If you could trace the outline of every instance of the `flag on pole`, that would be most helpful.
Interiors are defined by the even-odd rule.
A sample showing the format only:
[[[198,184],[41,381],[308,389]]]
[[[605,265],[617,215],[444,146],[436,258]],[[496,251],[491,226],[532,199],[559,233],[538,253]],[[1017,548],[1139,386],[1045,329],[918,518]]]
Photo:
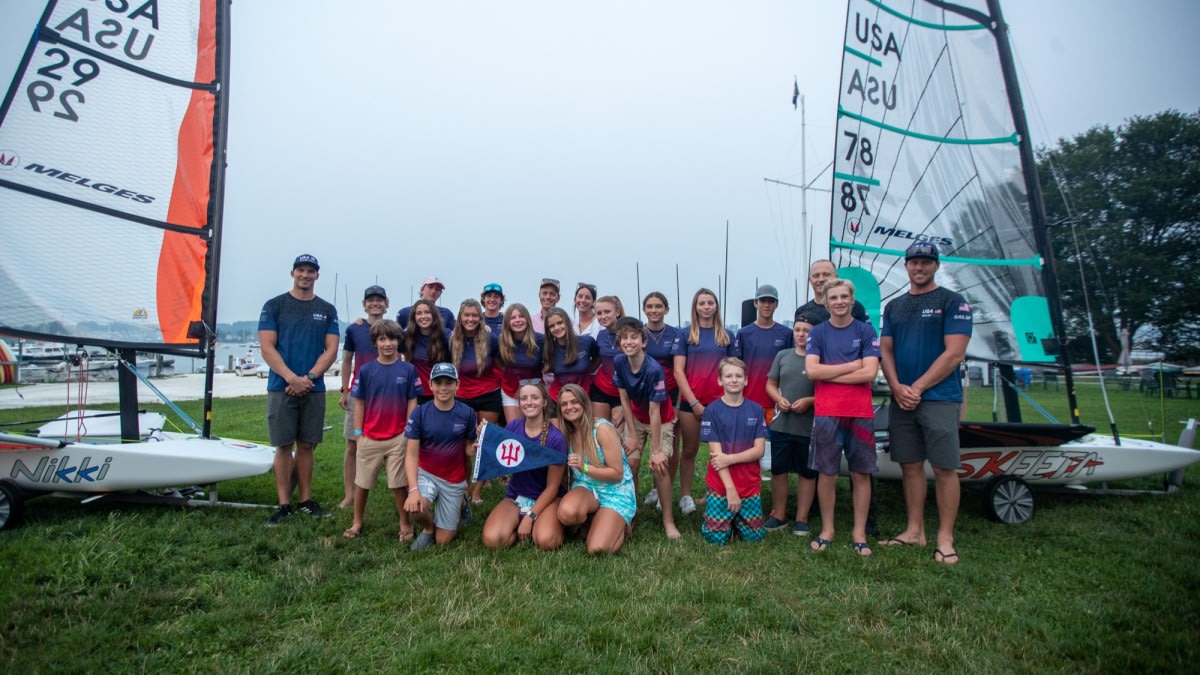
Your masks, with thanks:
[[[486,423],[480,436],[473,477],[474,481],[486,480],[498,477],[557,464],[565,464],[567,459],[565,453],[536,443],[533,439],[516,435],[498,425]]]
[[[798,109],[798,102],[800,94],[798,87],[798,79],[794,79],[794,90],[793,97],[792,101],[794,109]]]

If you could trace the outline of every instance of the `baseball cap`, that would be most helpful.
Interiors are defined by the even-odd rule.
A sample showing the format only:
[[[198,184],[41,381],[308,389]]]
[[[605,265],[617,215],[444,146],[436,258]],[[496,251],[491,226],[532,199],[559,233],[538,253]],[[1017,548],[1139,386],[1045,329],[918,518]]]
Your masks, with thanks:
[[[501,285],[496,283],[487,283],[483,288],[483,293],[495,292],[503,296],[504,295],[503,290]]]
[[[540,283],[539,288],[549,285],[554,287],[557,291],[561,291],[561,285],[559,280],[550,278],[543,278]]]
[[[935,261],[939,261],[939,250],[934,242],[920,241],[912,244],[906,249],[905,256],[906,261],[916,258],[927,258]]]
[[[423,281],[422,286],[436,285],[440,286],[445,290],[445,285],[437,276],[431,275],[426,277]]]
[[[443,362],[433,366],[430,376],[430,381],[442,378],[448,378],[457,381],[459,378],[456,368],[450,363]]]
[[[764,284],[759,286],[756,292],[754,300],[757,300],[765,298],[769,298],[778,301],[778,292],[775,286],[768,284]]]
[[[319,264],[317,258],[310,254],[301,254],[294,260],[293,269],[294,269],[302,265],[308,265],[319,271]]]
[[[364,300],[365,300],[373,296],[378,296],[386,300],[388,299],[385,289],[378,285],[373,285],[368,287],[367,287],[364,293]]]

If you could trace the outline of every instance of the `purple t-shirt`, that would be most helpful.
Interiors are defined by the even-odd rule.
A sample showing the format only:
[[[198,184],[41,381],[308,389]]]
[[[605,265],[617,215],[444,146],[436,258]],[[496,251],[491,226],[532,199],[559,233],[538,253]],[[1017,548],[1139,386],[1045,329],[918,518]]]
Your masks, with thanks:
[[[758,438],[767,438],[763,407],[745,398],[740,406],[729,406],[721,397],[705,407],[701,422],[700,440],[706,442],[720,442],[723,454],[736,454],[752,448]],[[742,462],[728,467],[739,497],[745,498],[761,493],[760,466],[758,462]],[[726,490],[718,472],[710,463],[706,476],[706,487],[723,495]]]
[[[733,345],[733,355],[743,360],[747,366],[747,383],[744,393],[745,397],[757,403],[764,408],[774,408],[774,401],[766,394],[766,385],[768,374],[776,353],[782,350],[794,348],[793,330],[776,322],[769,328],[763,329],[753,322],[739,330]]]
[[[719,365],[721,360],[733,354],[733,339],[724,347],[718,346],[716,342],[715,328],[699,327],[699,344],[689,344],[686,331],[681,340],[682,349],[686,358],[685,373],[689,385],[696,399],[703,405],[707,405],[723,395],[723,389],[719,382]],[[685,401],[680,404],[685,405],[690,402]]]
[[[343,351],[353,353],[353,377],[357,377],[363,366],[377,359],[377,350],[370,338],[371,325],[365,322],[361,324],[352,323],[346,327]]]
[[[519,496],[536,500],[546,488],[548,473],[548,467],[537,468],[512,474],[504,498],[513,499]],[[566,464],[568,451],[565,437],[557,428],[551,425],[545,446],[562,454],[562,464]],[[529,438],[535,442],[539,440],[540,436],[531,437],[526,434],[525,419],[519,418],[507,424],[505,430],[522,438]],[[566,493],[566,475],[560,484],[558,493],[560,497]]]
[[[554,376],[554,380],[551,384],[549,392],[552,399],[556,401],[563,386],[572,383],[581,386],[586,392],[590,386],[593,363],[598,355],[598,347],[596,341],[590,336],[578,336],[578,356],[575,362],[571,364],[565,364],[566,350],[560,348],[554,339],[547,337],[545,343],[546,349],[552,349],[554,354],[552,372]]]
[[[364,436],[377,440],[390,439],[404,432],[407,420],[407,408],[409,400],[415,400],[423,391],[414,365],[399,360],[390,364],[384,364],[376,360],[364,366],[356,376],[351,394],[353,398],[363,401],[364,409],[362,431]]]
[[[851,324],[843,328],[838,328],[828,321],[818,324],[810,331],[806,344],[806,355],[819,357],[821,365],[839,365],[865,358],[880,356],[879,343],[874,330],[870,324],[854,319]],[[871,383],[844,384],[818,380],[815,384],[814,412],[818,416],[872,418]]]
[[[675,411],[668,398],[665,377],[662,367],[653,358],[645,357],[641,368],[637,373],[633,373],[628,357],[624,354],[619,354],[614,361],[614,384],[619,389],[623,389],[627,392],[634,417],[644,424],[650,424],[649,407],[652,402],[660,403],[660,422],[665,423],[675,420]]]
[[[466,482],[466,445],[477,438],[475,411],[465,404],[455,399],[452,410],[444,411],[437,409],[435,402],[431,400],[415,408],[408,420],[405,432],[406,438],[420,440],[419,468],[451,483]]]
[[[647,355],[654,359],[663,369],[666,381],[667,390],[671,391],[677,388],[674,372],[674,357],[683,354],[682,343],[686,338],[686,333],[666,323],[659,334],[646,328],[649,335],[645,351]]]

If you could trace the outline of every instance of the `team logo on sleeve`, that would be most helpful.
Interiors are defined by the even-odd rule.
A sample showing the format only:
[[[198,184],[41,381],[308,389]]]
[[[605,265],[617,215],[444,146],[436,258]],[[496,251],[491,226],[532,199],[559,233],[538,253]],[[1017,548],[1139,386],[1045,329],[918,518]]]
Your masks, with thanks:
[[[660,380],[656,383],[655,388],[656,391],[660,391],[665,390],[665,382]]]
[[[757,425],[759,421],[758,417],[752,416],[746,419],[747,427],[753,427]]]
[[[495,452],[497,461],[503,466],[507,468],[511,468],[517,466],[522,462],[525,456],[525,450],[523,446],[519,441],[513,440],[507,440],[498,445]]]

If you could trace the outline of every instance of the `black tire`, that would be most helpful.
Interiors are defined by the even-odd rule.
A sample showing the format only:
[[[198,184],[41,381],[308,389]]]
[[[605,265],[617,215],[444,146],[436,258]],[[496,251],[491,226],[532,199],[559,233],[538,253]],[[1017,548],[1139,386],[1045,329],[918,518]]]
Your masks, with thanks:
[[[0,482],[0,530],[15,526],[19,523],[23,514],[24,496],[19,487],[9,482]]]
[[[1031,519],[1035,511],[1034,495],[1029,485],[1022,479],[1012,476],[999,476],[989,482],[986,491],[986,505],[990,516],[998,522],[1011,525],[1023,523]]]

